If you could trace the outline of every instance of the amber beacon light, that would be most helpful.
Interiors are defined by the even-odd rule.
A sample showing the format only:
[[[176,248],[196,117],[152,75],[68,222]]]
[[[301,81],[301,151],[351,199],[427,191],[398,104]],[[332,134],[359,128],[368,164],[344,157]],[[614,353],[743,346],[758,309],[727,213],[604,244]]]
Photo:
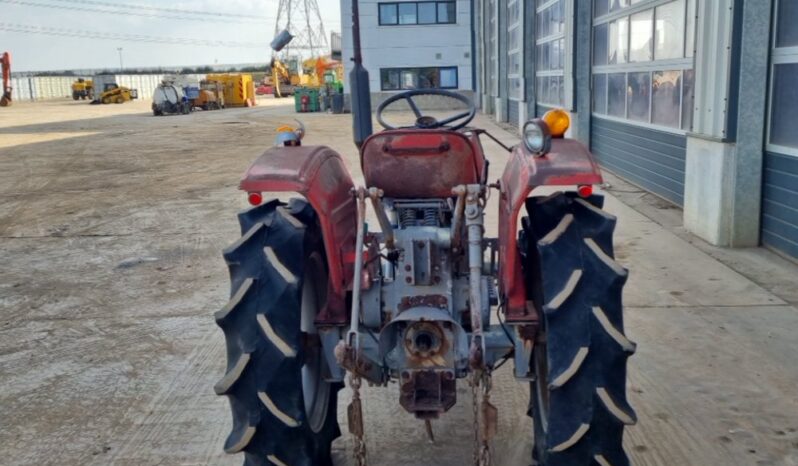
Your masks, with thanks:
[[[553,138],[563,138],[570,125],[570,119],[568,113],[561,109],[554,109],[545,113],[542,118],[549,127],[550,133]]]

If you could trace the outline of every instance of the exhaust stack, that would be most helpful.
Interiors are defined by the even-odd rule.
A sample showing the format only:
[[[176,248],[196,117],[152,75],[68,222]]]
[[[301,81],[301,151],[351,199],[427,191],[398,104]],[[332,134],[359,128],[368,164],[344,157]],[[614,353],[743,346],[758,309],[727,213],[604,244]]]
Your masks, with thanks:
[[[369,136],[373,133],[372,124],[370,92],[368,71],[362,66],[362,60],[359,21],[359,9],[358,0],[352,0],[352,12],[353,58],[354,66],[349,76],[351,97],[351,107],[353,122],[353,131],[355,145],[359,148],[365,140]]]

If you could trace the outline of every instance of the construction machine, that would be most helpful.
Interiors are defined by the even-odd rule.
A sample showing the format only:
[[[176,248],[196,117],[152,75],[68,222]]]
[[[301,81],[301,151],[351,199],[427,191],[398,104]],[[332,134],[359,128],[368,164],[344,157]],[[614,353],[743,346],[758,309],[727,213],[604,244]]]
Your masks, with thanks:
[[[89,79],[80,78],[71,84],[72,96],[73,100],[84,100],[88,98],[89,100],[93,100],[93,81]]]
[[[225,107],[224,90],[224,85],[216,81],[204,80],[200,82],[200,88],[196,97],[192,101],[192,107],[204,110],[217,110]]]
[[[534,429],[528,433],[534,450],[528,463],[549,466],[629,465],[622,443],[624,427],[637,419],[626,398],[626,362],[637,346],[624,333],[621,298],[628,271],[614,259],[613,234],[617,218],[602,209],[603,197],[593,192],[603,181],[598,165],[586,145],[564,136],[570,124],[568,113],[558,108],[524,124],[522,142],[509,148],[482,128],[469,126],[478,111],[473,101],[461,93],[425,88],[395,94],[380,104],[375,115],[384,130],[370,135],[370,112],[356,120],[363,185],[356,186],[341,155],[329,147],[302,144],[305,128],[280,127],[276,144],[252,162],[239,183],[252,208],[237,215],[242,236],[223,252],[231,280],[230,300],[214,315],[226,338],[227,367],[214,391],[229,398],[233,425],[224,447],[228,453],[244,452],[244,465],[331,466],[331,442],[340,435],[337,414],[338,391],[348,382],[353,397],[347,410],[355,463],[361,466],[380,452],[367,452],[360,388],[398,385],[398,404],[432,431],[431,421],[445,415],[458,401],[465,383],[471,387],[474,419],[467,427],[473,430],[474,465],[488,466],[499,413],[491,401],[507,391],[493,392],[493,372],[507,361],[512,362],[514,378],[529,390]],[[509,159],[499,179],[491,179],[488,154],[481,143],[487,136],[509,152]],[[437,98],[450,99],[462,108],[444,116],[422,112],[421,103]],[[388,110],[398,104],[413,111],[401,126],[387,121]],[[491,195],[498,200],[496,232],[485,219]],[[263,193],[300,193],[300,198],[263,200]],[[362,82],[358,77],[359,103],[366,102]],[[443,458],[431,458],[425,464],[446,463]]]
[[[105,104],[115,103],[119,104],[133,100],[138,98],[138,94],[136,89],[132,89],[113,83],[106,83],[98,99],[100,103]]]
[[[151,108],[154,116],[161,116],[167,114],[186,114],[190,113],[192,106],[184,91],[183,87],[177,84],[172,80],[164,78],[155,89],[153,93]]]
[[[252,107],[257,105],[254,82],[251,74],[245,73],[225,73],[221,74],[207,74],[206,81],[219,83],[223,90],[225,107]]]
[[[298,59],[289,60],[287,64],[275,57],[272,57],[270,65],[272,72],[272,79],[273,93],[274,97],[286,97],[294,94],[295,87],[300,85],[300,77],[297,66]]]
[[[95,75],[92,80],[93,94],[93,99],[91,104],[106,104],[115,103],[120,104],[138,98],[138,90],[121,86],[117,83],[115,75]]]
[[[2,95],[0,98],[0,106],[3,107],[10,106],[13,100],[12,96],[11,77],[11,56],[9,52],[4,52],[0,57],[0,68],[2,72]]]
[[[343,67],[340,61],[333,60],[328,56],[323,56],[319,57],[314,57],[303,61],[303,75],[307,77],[303,81],[302,85],[309,87],[321,87],[328,83],[341,83],[342,79]]]

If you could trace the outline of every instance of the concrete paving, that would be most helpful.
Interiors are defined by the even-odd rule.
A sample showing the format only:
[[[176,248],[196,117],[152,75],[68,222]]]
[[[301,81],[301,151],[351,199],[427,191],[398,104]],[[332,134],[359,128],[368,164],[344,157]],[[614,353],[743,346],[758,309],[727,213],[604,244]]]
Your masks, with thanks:
[[[230,422],[226,400],[213,394],[212,387],[224,370],[224,341],[211,316],[228,298],[227,274],[219,251],[238,236],[235,213],[246,206],[244,195],[235,189],[242,170],[272,141],[274,127],[295,117],[287,103],[266,99],[261,107],[153,118],[145,102],[95,107],[78,102],[19,103],[0,112],[0,399],[0,465],[240,465],[242,458],[221,453]],[[632,271],[625,291],[627,334],[638,343],[638,352],[630,361],[630,401],[638,411],[639,424],[628,429],[625,442],[635,465],[798,465],[798,320],[795,264],[758,249],[738,251],[714,249],[680,229],[679,212],[608,175],[607,210],[618,216],[617,256]],[[399,408],[396,388],[365,390],[367,442],[372,465],[462,465],[471,460],[470,389],[461,383],[458,405],[435,425],[437,444],[427,444],[423,426]],[[529,391],[504,368],[497,375],[493,397],[500,409],[500,433],[493,453],[496,465],[523,466],[530,463],[531,421],[525,414]],[[324,143],[340,150],[356,179],[361,179],[348,116],[302,115],[308,130],[307,144]],[[333,444],[337,465],[351,465],[348,437]],[[488,142],[493,178],[498,176],[508,156]],[[510,142],[517,140],[482,116],[475,122]],[[347,391],[343,391],[339,419],[344,422]]]

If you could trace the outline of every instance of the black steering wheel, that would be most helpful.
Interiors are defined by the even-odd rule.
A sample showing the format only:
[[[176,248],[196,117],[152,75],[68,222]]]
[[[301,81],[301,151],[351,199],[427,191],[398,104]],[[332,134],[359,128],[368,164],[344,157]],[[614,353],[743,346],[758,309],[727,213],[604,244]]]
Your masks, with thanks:
[[[385,109],[390,105],[400,100],[406,100],[416,118],[415,124],[411,127],[422,129],[432,129],[445,127],[450,129],[455,130],[465,127],[476,115],[476,107],[473,101],[464,95],[451,91],[439,89],[415,89],[396,94],[383,101],[378,107],[376,113],[377,120],[383,128],[391,130],[397,128],[385,122],[382,117]],[[432,95],[448,97],[464,103],[468,107],[466,111],[459,113],[447,118],[440,120],[428,115],[423,115],[414,101],[413,96]],[[449,125],[458,121],[460,122],[449,127]]]

